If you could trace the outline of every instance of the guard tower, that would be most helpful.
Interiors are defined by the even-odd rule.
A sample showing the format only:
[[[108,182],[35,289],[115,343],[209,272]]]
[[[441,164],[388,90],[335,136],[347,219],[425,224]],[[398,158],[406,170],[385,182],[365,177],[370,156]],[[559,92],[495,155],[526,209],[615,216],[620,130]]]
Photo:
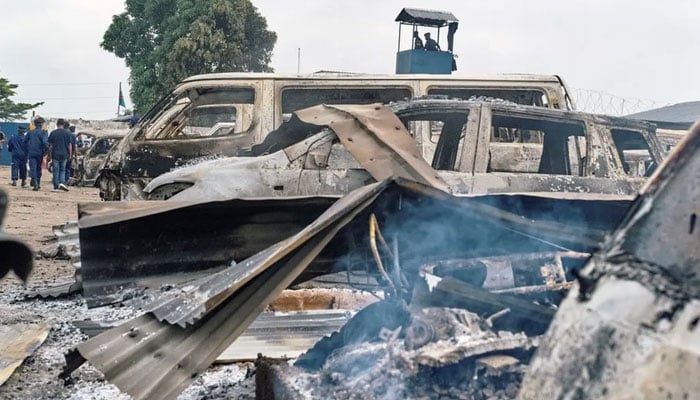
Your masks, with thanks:
[[[430,10],[403,8],[394,21],[399,22],[398,49],[396,63],[396,74],[448,74],[457,69],[453,53],[453,47],[454,35],[458,26],[458,20],[451,12]],[[424,34],[429,33],[439,46],[441,29],[447,28],[447,50],[430,51],[425,48]],[[412,26],[410,46],[406,51],[401,49],[401,36],[404,25]],[[424,48],[416,48],[415,34],[424,42]],[[428,28],[422,32],[418,32],[418,27]]]

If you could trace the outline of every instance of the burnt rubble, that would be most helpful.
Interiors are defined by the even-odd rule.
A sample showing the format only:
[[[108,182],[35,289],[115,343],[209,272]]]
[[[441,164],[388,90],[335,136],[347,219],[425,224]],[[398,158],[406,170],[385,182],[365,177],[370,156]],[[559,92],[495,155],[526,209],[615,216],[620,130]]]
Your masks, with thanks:
[[[69,224],[54,231],[74,261],[80,251],[80,270],[68,291],[80,288],[89,307],[116,303],[139,307],[144,313],[128,320],[82,325],[93,334],[66,356],[65,380],[86,361],[103,374],[106,380],[136,399],[173,399],[225,353],[228,361],[250,360],[250,345],[260,349],[256,365],[256,395],[259,400],[321,398],[352,399],[537,399],[545,392],[553,398],[616,397],[627,390],[683,397],[700,390],[691,375],[697,371],[698,349],[698,208],[700,128],[696,128],[656,170],[637,199],[530,193],[455,196],[447,183],[421,156],[402,124],[388,109],[359,106],[318,107],[297,113],[298,118],[331,127],[374,180],[340,197],[312,196],[194,202],[138,202],[80,206],[79,231]],[[280,315],[268,313],[282,294],[302,283],[312,288],[325,278],[333,286],[355,291],[360,285],[379,300],[343,308],[336,300],[322,302],[335,313]],[[399,130],[403,137],[384,135]],[[680,372],[672,378],[666,368]],[[300,343],[308,350],[299,356]]]
[[[317,219],[298,233],[242,261],[199,279],[178,285],[169,291],[152,293],[144,315],[121,324],[81,344],[68,358],[69,372],[87,360],[122,390],[137,398],[172,398],[195,377],[206,369],[224,349],[234,342],[262,310],[286,288],[296,281],[307,280],[332,270],[334,264],[312,264],[323,259],[336,260],[344,254],[353,253],[375,271],[387,299],[406,302],[417,309],[410,312],[411,317],[385,326],[366,327],[349,323],[345,329],[353,334],[330,336],[347,338],[342,342],[362,342],[366,336],[387,335],[387,328],[398,338],[408,332],[416,367],[442,368],[460,360],[507,350],[527,351],[534,345],[530,336],[541,334],[553,316],[562,285],[573,279],[568,269],[577,263],[562,262],[580,256],[568,248],[588,248],[590,231],[575,233],[578,228],[549,221],[536,224],[496,207],[466,198],[460,199],[420,184],[396,179],[366,186],[340,199]],[[442,340],[419,347],[419,328],[405,323],[409,320],[421,321],[425,327],[431,313],[418,318],[419,309],[437,305],[434,310],[461,308],[447,313],[473,322],[463,326],[453,322],[446,332],[438,325]],[[487,256],[486,263],[502,265],[496,269],[485,267],[484,280],[465,282],[449,275],[460,276],[458,266],[474,270],[477,258]],[[423,240],[436,223],[445,236],[439,240]],[[482,318],[494,328],[464,331]],[[528,287],[528,290],[495,293],[483,288],[484,284],[505,290]],[[376,319],[383,323],[402,314],[393,310]],[[471,332],[461,342],[443,338],[459,333]],[[479,230],[464,232],[462,226],[480,226]],[[349,237],[356,237],[355,250],[348,243]],[[454,303],[444,304],[448,292]],[[539,253],[518,255],[524,249]],[[358,314],[372,313],[370,306]],[[533,303],[532,296],[539,298],[540,305]],[[464,310],[479,313],[468,317]],[[556,251],[560,248],[568,249],[561,254]],[[428,261],[436,258],[444,263]]]
[[[315,347],[298,359],[294,366],[271,362],[263,358],[257,361],[257,400],[322,398],[355,399],[515,399],[523,373],[523,365],[531,356],[536,340],[519,333],[493,330],[487,322],[475,314],[462,309],[428,307],[413,309],[404,329],[398,327],[394,330],[382,328],[376,336],[365,336],[364,342],[348,344],[333,350],[327,357],[321,368],[309,370],[306,359],[319,350]],[[352,319],[337,335],[347,335]],[[384,325],[378,319],[373,324]]]

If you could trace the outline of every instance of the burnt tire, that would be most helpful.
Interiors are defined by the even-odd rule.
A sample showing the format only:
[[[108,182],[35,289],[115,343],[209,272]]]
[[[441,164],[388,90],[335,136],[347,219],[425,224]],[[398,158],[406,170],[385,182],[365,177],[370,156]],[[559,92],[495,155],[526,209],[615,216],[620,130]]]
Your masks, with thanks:
[[[115,175],[111,173],[102,173],[96,181],[95,186],[100,188],[100,196],[102,200],[107,201],[117,201],[121,200],[121,182],[119,178]]]

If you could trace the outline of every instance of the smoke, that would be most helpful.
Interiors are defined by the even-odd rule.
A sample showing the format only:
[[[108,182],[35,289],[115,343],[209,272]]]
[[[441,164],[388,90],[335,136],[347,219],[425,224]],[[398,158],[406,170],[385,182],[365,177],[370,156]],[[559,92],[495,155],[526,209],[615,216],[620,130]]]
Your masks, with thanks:
[[[371,210],[361,214],[340,234],[346,251],[342,253],[339,246],[330,245],[339,256],[333,270],[344,271],[351,267],[361,269],[389,294],[393,291],[382,275],[370,250],[370,215],[376,216],[380,232],[390,246],[384,247],[377,239],[381,262],[394,286],[407,285],[388,300],[377,305],[394,304],[393,308],[367,312],[360,318],[356,317],[337,334],[324,340],[297,361],[297,365],[312,370],[301,381],[315,396],[346,399],[463,398],[514,398],[517,394],[523,366],[531,355],[528,339],[520,330],[529,320],[515,311],[501,323],[471,312],[477,310],[430,307],[416,300],[415,293],[421,293],[421,270],[426,264],[448,266],[461,273],[452,276],[475,287],[487,286],[489,275],[494,269],[511,273],[500,287],[544,284],[540,259],[533,258],[516,265],[508,260],[517,260],[518,255],[541,252],[551,253],[577,245],[579,250],[591,250],[586,244],[572,243],[572,239],[558,240],[553,234],[532,229],[529,223],[556,223],[569,228],[570,236],[574,238],[581,232],[588,232],[604,220],[602,215],[594,216],[594,223],[589,225],[588,213],[601,205],[579,202],[573,207],[570,200],[540,199],[524,196],[492,196],[480,198],[440,198],[396,192],[380,199]],[[481,362],[482,355],[495,353],[509,356],[513,364],[495,371]],[[409,316],[399,324],[392,316],[398,315],[402,301],[408,304]],[[558,304],[562,293],[540,295],[540,303]],[[398,264],[405,283],[392,270]],[[508,342],[508,347],[487,347]],[[489,261],[501,256],[501,264]],[[567,232],[552,230],[565,238]],[[465,260],[451,264],[450,260]],[[567,277],[558,276],[562,283]]]

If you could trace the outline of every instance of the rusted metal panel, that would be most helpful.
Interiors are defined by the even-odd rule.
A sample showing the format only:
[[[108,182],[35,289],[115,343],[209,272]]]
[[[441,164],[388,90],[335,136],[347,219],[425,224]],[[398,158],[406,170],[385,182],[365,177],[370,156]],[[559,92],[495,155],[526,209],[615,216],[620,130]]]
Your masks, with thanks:
[[[165,202],[147,202],[148,208],[113,213],[95,214],[81,219],[80,237],[81,245],[81,275],[83,283],[83,292],[89,306],[93,306],[119,300],[123,289],[138,286],[158,287],[162,283],[187,280],[189,274],[223,267],[233,260],[241,261],[277,242],[296,233],[330,206],[335,199],[323,198],[303,198],[279,200],[235,200],[200,204]],[[107,203],[108,209],[118,206]]]
[[[255,360],[259,354],[269,358],[286,359],[296,358],[310,348],[320,339],[340,329],[351,317],[353,313],[348,310],[328,310],[324,311],[310,311],[294,313],[262,313],[236,341],[217,357],[216,363],[224,363],[251,360]]]
[[[579,281],[563,303],[531,364],[520,394],[521,399],[539,399],[544,392],[551,398],[560,399],[583,396],[593,398],[693,398],[700,390],[696,376],[700,363],[700,330],[698,322],[700,307],[700,231],[696,226],[700,205],[700,125],[696,125],[649,180],[622,223],[580,273]]]
[[[299,111],[295,114],[304,122],[328,126],[338,135],[344,145],[365,169],[378,181],[394,177],[398,177],[416,181],[447,192],[450,191],[446,184],[424,160],[415,142],[402,123],[391,110],[380,104],[367,105],[337,106],[322,105]]]
[[[29,324],[21,323],[5,325],[0,325],[0,385],[2,385],[22,363],[24,359],[31,355],[44,341],[47,337],[51,328],[49,324],[45,322],[41,322],[36,324]]]

